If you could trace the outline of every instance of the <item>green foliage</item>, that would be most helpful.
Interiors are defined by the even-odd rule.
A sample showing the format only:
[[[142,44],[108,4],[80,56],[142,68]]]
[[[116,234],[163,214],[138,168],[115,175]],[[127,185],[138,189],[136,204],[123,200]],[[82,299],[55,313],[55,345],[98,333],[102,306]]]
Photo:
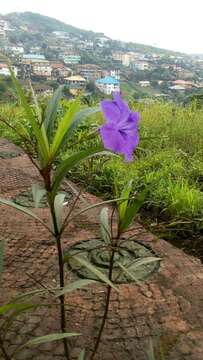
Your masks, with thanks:
[[[147,189],[145,189],[136,195],[135,194],[135,199],[129,199],[128,203],[126,207],[122,216],[120,216],[119,231],[120,232],[122,232],[128,229],[133,221],[135,217],[138,213],[141,207],[144,203],[147,193]]]
[[[60,100],[62,99],[63,91],[63,87],[61,86],[59,86],[57,90],[55,92],[53,96],[49,101],[46,108],[45,112],[44,125],[47,132],[47,136],[50,141],[51,136],[53,132],[54,126],[56,122],[57,116],[57,111],[59,110]]]
[[[82,265],[92,272],[98,279],[99,280],[105,284],[106,284],[113,288],[118,292],[119,292],[118,288],[112,283],[106,275],[90,262],[88,260],[81,256],[74,256],[74,261],[75,261]]]
[[[78,336],[81,334],[77,333],[65,333],[61,334],[59,333],[55,333],[53,334],[49,334],[44,336],[33,338],[35,339],[30,340],[24,344],[21,348],[35,346],[39,344],[41,344],[53,341],[59,340],[70,337]]]
[[[19,352],[23,347],[37,345],[48,341],[59,340],[63,339],[64,349],[64,354],[68,359],[68,350],[66,338],[79,335],[74,333],[65,333],[66,316],[64,302],[65,304],[65,294],[92,283],[92,281],[83,280],[73,283],[64,285],[64,263],[65,259],[62,250],[62,234],[67,225],[67,221],[73,210],[79,197],[74,202],[64,220],[64,200],[65,194],[57,193],[67,172],[87,157],[110,154],[109,152],[104,151],[101,146],[92,146],[80,151],[78,146],[72,152],[68,151],[66,156],[60,163],[56,161],[57,156],[63,149],[65,142],[73,137],[73,131],[89,116],[94,113],[98,112],[98,108],[84,108],[80,111],[80,101],[77,99],[68,103],[67,108],[61,109],[62,88],[58,88],[53,97],[46,106],[41,106],[38,101],[31,86],[32,99],[30,103],[24,90],[20,85],[11,68],[10,69],[11,78],[14,84],[19,104],[26,119],[25,123],[11,123],[5,120],[5,116],[0,118],[1,122],[14,132],[17,137],[22,141],[22,147],[30,158],[37,169],[43,181],[43,186],[35,185],[32,186],[32,193],[35,205],[37,207],[43,195],[47,195],[48,204],[52,222],[50,228],[46,224],[37,214],[9,200],[0,199],[0,204],[9,206],[39,221],[44,227],[50,231],[54,238],[56,243],[59,266],[60,280],[59,293],[55,295],[60,299],[61,334],[51,334],[32,339],[22,345],[14,351],[14,354]],[[16,316],[23,312],[41,305],[36,305],[20,303],[15,305],[8,304],[0,308],[0,314],[5,314],[12,309],[14,309],[13,313],[7,317],[4,323],[5,325],[4,331],[7,331]],[[81,257],[75,257],[74,260],[82,264],[95,274],[97,278],[117,290],[117,289],[108,277],[91,264]],[[3,247],[0,248],[0,270],[2,270]],[[34,296],[43,292],[36,290],[28,295]],[[46,289],[48,293],[55,293],[55,289]],[[80,211],[82,212],[88,210],[88,207]],[[81,357],[85,357],[82,352]]]
[[[95,160],[88,164],[82,164],[79,168],[72,170],[71,175],[73,179],[78,177],[80,173],[80,180],[83,185],[88,182],[87,189],[105,198],[107,198],[115,189],[115,183],[119,193],[128,181],[133,180],[132,192],[141,190],[145,183],[148,187],[148,191],[144,203],[146,208],[150,209],[153,217],[153,210],[156,216],[157,212],[166,219],[185,220],[186,218],[195,221],[203,215],[202,177],[203,171],[203,110],[195,107],[194,104],[188,107],[178,106],[172,103],[156,102],[148,104],[131,102],[131,106],[141,113],[140,130],[140,142],[139,147],[136,151],[133,163],[125,163],[118,157],[109,160],[100,158]],[[86,126],[76,134],[78,137],[84,137],[91,131],[91,127]],[[103,120],[98,119],[97,125]],[[93,170],[88,172],[88,167]]]

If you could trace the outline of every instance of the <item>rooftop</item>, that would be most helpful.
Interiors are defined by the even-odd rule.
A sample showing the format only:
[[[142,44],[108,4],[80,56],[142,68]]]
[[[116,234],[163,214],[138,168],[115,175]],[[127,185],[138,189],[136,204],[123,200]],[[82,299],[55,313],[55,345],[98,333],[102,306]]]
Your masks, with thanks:
[[[71,76],[67,78],[66,79],[66,80],[71,81],[84,81],[85,83],[86,79],[85,80],[82,76],[78,75],[74,75],[76,76]]]
[[[107,76],[104,78],[96,80],[97,85],[98,84],[111,85],[111,84],[115,85],[119,85],[120,83],[118,80],[113,77],[109,76]]]
[[[25,59],[32,59],[41,60],[45,60],[45,56],[40,54],[24,54],[23,57]]]

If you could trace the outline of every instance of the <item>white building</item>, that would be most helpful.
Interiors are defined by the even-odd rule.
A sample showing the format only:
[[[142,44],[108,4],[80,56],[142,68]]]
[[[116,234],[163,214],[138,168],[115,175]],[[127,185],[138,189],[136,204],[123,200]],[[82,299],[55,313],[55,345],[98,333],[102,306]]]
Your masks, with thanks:
[[[120,89],[120,84],[119,80],[115,79],[114,77],[108,76],[107,77],[100,79],[96,80],[95,83],[96,87],[102,92],[108,95],[109,95],[113,92],[118,91],[119,93]]]
[[[7,64],[3,63],[0,63],[0,76],[4,76],[6,77],[10,76],[10,72],[8,67]],[[17,68],[15,67],[11,68],[13,69],[15,76],[17,76]]]
[[[23,62],[25,63],[40,62],[45,60],[45,56],[40,54],[24,54],[23,57]]]
[[[32,64],[32,69],[33,75],[49,78],[51,78],[52,72],[52,68],[47,60],[43,61],[45,62],[37,62]]]
[[[24,48],[21,46],[11,46],[9,49],[13,54],[20,55],[24,54]]]
[[[150,86],[150,81],[139,81],[139,85],[143,87],[147,87]]]

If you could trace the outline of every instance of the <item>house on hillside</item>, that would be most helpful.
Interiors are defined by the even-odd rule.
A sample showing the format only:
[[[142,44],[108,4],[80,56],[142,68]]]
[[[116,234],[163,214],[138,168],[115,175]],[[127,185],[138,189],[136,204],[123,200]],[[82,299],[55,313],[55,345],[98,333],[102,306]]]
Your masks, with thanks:
[[[146,87],[150,86],[150,81],[146,81],[148,80],[144,81],[139,81],[139,85],[142,87]]]
[[[150,70],[152,68],[152,64],[148,61],[136,60],[131,63],[131,68],[134,70],[139,70],[143,71],[146,70]]]
[[[69,54],[67,55],[63,55],[63,60],[65,64],[74,65],[80,63],[81,59],[81,56],[77,54]]]
[[[50,65],[49,61],[45,60],[44,62],[36,62],[32,64],[32,75],[45,78],[47,79],[51,79],[52,73],[52,67]]]
[[[101,79],[97,79],[95,82],[96,87],[102,92],[108,95],[109,95],[113,92],[118,91],[120,91],[120,84],[119,80],[115,79],[115,78],[110,76],[106,76],[106,77]]]
[[[95,64],[81,64],[77,66],[77,70],[78,74],[79,74],[88,81],[95,81],[97,79],[102,77],[102,72],[101,67]]]
[[[50,64],[52,68],[52,78],[53,80],[62,79],[66,78],[72,75],[72,69],[69,68],[65,66],[64,65],[63,63],[55,61],[51,61]]]
[[[85,87],[86,81],[86,79],[79,75],[75,75],[64,79],[68,87],[70,92],[73,96],[77,96]]]
[[[173,86],[180,86],[184,88],[185,90],[187,89],[198,88],[199,86],[193,82],[189,81],[181,80],[176,80],[172,82]]]
[[[40,54],[24,54],[22,58],[22,70],[23,78],[27,78],[31,76],[35,76],[40,77],[47,79],[51,79],[52,72],[52,68],[49,61],[45,59],[45,56]]]
[[[38,96],[50,97],[53,96],[54,91],[52,87],[48,85],[42,84],[34,84],[33,86],[35,94]]]
[[[30,53],[32,54],[24,54],[22,60],[25,63],[30,63],[38,61],[38,62],[46,60],[44,55],[40,54],[36,54]]]
[[[109,70],[104,70],[103,73],[103,77],[109,76],[114,78],[118,80],[120,80],[121,75],[121,71],[118,69],[111,69]]]

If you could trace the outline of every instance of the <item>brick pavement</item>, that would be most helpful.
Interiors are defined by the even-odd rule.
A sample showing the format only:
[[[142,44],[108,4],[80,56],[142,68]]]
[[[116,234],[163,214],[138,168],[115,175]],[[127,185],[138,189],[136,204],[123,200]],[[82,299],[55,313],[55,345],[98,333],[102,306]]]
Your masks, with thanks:
[[[161,266],[158,272],[145,282],[141,284],[119,285],[120,293],[113,292],[109,315],[97,360],[147,360],[146,352],[151,337],[155,343],[159,338],[163,347],[167,349],[166,360],[203,360],[203,268],[199,260],[185,254],[165,241],[157,239],[137,223],[135,233],[138,240],[151,246],[156,253],[162,258]],[[40,287],[39,283],[48,287],[56,285],[58,280],[57,275],[56,248],[51,237],[47,232],[38,222],[27,217],[6,206],[0,206],[0,237],[6,240],[6,261],[0,289],[0,304],[20,293],[26,292]],[[72,347],[71,360],[77,359],[80,349],[85,347],[92,349],[94,337],[100,323],[103,310],[104,288],[101,284],[92,286],[72,293],[66,297],[66,307],[68,322],[68,330],[82,333],[82,337],[72,340]],[[8,333],[6,345],[10,352],[20,343],[34,336],[38,336],[58,331],[58,304],[45,307],[24,314],[18,317]],[[0,159],[0,196],[8,199],[13,198],[16,194],[29,188],[32,182],[37,180],[38,176],[27,157],[23,154],[13,159]],[[81,215],[78,222],[74,221],[64,234],[63,245],[65,249],[76,241],[91,238],[98,234],[98,210],[90,213]],[[27,349],[17,356],[16,360],[53,360],[63,359],[63,347],[58,341]],[[47,208],[35,210],[43,219],[47,219],[48,213]],[[11,150],[11,145],[6,142],[0,141],[0,150]],[[51,304],[50,297],[42,296],[35,301]],[[84,194],[85,198],[92,204],[99,200],[89,194]],[[67,271],[66,276],[67,281],[74,280],[75,276]],[[80,202],[78,209],[83,206]]]

